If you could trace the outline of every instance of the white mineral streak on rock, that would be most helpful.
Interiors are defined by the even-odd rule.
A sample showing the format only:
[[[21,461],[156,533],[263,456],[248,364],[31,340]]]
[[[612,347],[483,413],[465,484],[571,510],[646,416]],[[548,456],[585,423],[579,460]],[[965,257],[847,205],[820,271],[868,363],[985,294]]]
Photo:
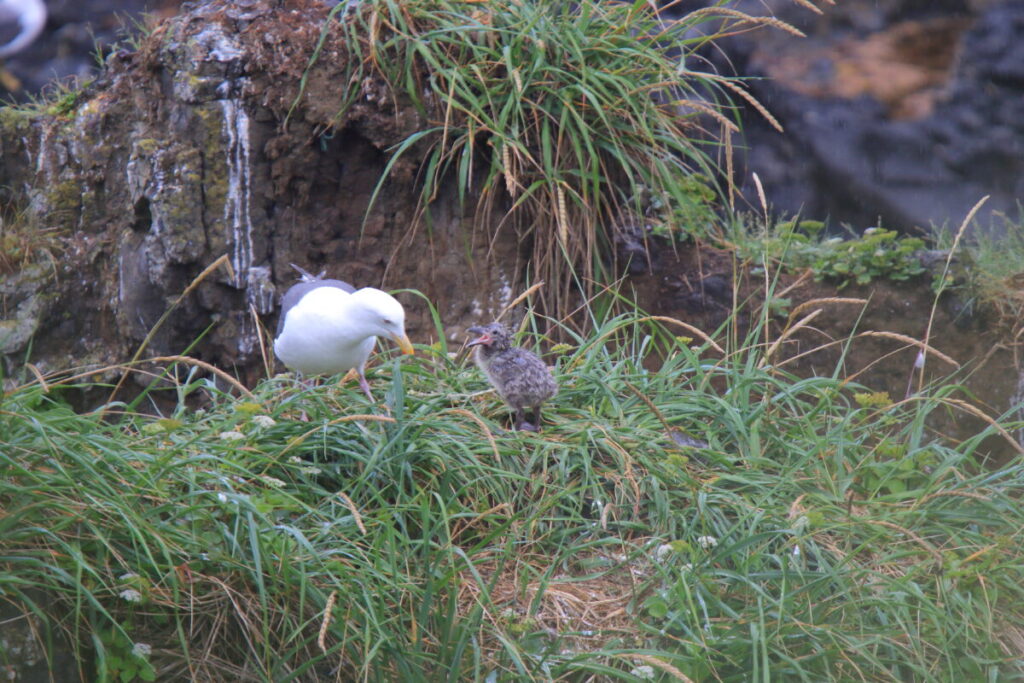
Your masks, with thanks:
[[[144,197],[148,200],[151,218],[150,231],[150,239],[156,238],[161,234],[164,223],[164,202],[166,197],[172,197],[181,190],[180,184],[168,181],[164,160],[165,150],[159,147],[148,153],[136,149],[126,166],[126,177],[133,202]]]
[[[227,141],[227,194],[224,211],[225,224],[231,232],[232,260],[235,276],[233,284],[237,287],[246,289],[246,300],[255,306],[259,312],[266,312],[273,306],[273,290],[268,291],[269,271],[267,267],[253,267],[253,229],[250,212],[251,196],[251,160],[249,119],[239,99],[223,99],[218,101],[223,111]],[[242,315],[237,348],[244,357],[256,349],[258,342],[257,331],[247,315]]]
[[[247,357],[258,349],[258,332],[255,328],[250,316],[243,314],[238,318],[239,323],[238,330],[238,352],[243,357]]]
[[[228,186],[224,212],[225,222],[231,232],[232,252],[232,265],[235,270],[235,286],[240,287],[247,285],[253,257],[252,226],[249,207],[251,196],[250,184],[251,180],[249,127],[249,119],[239,101],[234,99],[218,100],[224,113],[225,131],[228,141],[227,148]]]
[[[36,162],[36,173],[40,174],[44,172],[45,152],[49,141],[50,131],[50,126],[42,125],[40,133],[40,139],[38,147],[38,156]]]
[[[272,282],[270,266],[252,266],[249,271],[247,294],[248,301],[254,305],[258,313],[263,314],[269,313],[274,309],[276,296],[276,289]]]
[[[241,48],[222,26],[213,24],[193,36],[196,59],[193,70],[200,78],[182,79],[177,91],[184,101],[209,102],[212,98],[220,107],[224,118],[223,131],[226,142],[227,183],[223,217],[231,252],[231,263],[234,270],[233,286],[244,290],[247,303],[260,314],[271,312],[275,306],[276,292],[268,265],[257,265],[253,239],[254,230],[251,213],[252,193],[251,123],[241,95],[246,81],[239,66],[245,55]],[[258,349],[258,332],[248,310],[234,318],[238,328],[238,350],[244,357]]]
[[[483,303],[477,298],[472,299],[470,303],[470,317],[474,319],[474,324],[482,324],[487,321],[496,319],[499,314],[503,312],[508,305],[513,299],[513,291],[508,276],[504,271],[499,269],[495,278],[498,287],[487,292],[486,311]]]
[[[123,307],[126,295],[125,286],[124,257],[124,250],[122,247],[118,252],[118,305]]]

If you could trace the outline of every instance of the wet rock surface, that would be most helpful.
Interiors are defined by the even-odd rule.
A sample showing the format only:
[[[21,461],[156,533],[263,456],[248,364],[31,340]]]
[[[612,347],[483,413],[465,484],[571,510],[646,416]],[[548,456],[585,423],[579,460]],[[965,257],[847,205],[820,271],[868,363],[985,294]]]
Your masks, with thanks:
[[[1020,73],[1024,59],[1024,3],[1012,1],[922,3],[893,1],[880,3],[855,1],[828,8],[818,17],[788,2],[767,3],[783,18],[808,33],[806,41],[783,34],[755,33],[725,47],[738,74],[768,77],[752,84],[755,95],[782,121],[786,135],[775,133],[752,113],[745,118],[748,153],[740,174],[747,199],[757,205],[750,174],[757,171],[775,208],[781,212],[846,222],[860,229],[877,223],[906,230],[957,227],[977,200],[992,195],[979,216],[980,226],[1001,230],[1003,222],[991,218],[1001,212],[1017,217],[1017,202],[1024,192],[1024,111],[1024,81]],[[758,2],[745,7],[753,14],[764,14],[765,4]]]
[[[47,632],[45,623],[23,605],[5,600],[0,606],[0,674],[4,679],[21,683],[50,683],[54,681],[77,681],[83,679],[81,667],[87,663],[78,661],[70,644],[59,631]],[[54,609],[53,598],[37,590],[29,590],[26,596],[27,600],[44,609]],[[46,647],[47,640],[54,645],[50,648]]]

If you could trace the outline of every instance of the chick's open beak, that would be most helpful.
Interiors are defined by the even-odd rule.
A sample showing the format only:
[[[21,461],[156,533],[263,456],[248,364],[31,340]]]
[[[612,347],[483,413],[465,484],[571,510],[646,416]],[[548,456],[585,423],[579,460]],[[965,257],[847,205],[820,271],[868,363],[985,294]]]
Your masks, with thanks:
[[[397,336],[392,339],[396,342],[400,348],[404,355],[414,355],[414,349],[406,334],[402,334],[401,336]]]
[[[477,338],[472,340],[467,343],[467,347],[472,347],[478,345],[485,345],[490,344],[492,340],[489,335],[484,334]]]

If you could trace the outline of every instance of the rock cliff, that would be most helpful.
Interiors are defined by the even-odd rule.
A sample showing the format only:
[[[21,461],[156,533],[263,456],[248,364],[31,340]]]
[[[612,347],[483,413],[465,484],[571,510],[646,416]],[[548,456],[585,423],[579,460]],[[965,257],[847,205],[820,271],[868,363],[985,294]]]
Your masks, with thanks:
[[[138,51],[112,54],[101,77],[83,91],[71,92],[44,109],[5,109],[0,120],[0,180],[7,238],[0,347],[8,375],[29,358],[45,373],[71,366],[117,363],[131,357],[166,310],[204,268],[226,253],[231,264],[202,281],[149,342],[148,353],[192,353],[252,379],[261,362],[256,320],[272,326],[280,293],[296,279],[291,262],[363,285],[418,289],[438,306],[451,334],[500,310],[518,282],[519,242],[512,230],[496,236],[453,196],[441,192],[432,204],[430,230],[417,226],[416,169],[409,163],[394,165],[369,214],[366,210],[387,162],[386,150],[426,124],[416,109],[394,98],[386,84],[369,77],[355,84],[325,4],[308,0],[279,5],[272,2],[201,3],[142,38]],[[411,310],[410,333],[421,341],[434,332],[426,305],[410,294],[400,294]]]

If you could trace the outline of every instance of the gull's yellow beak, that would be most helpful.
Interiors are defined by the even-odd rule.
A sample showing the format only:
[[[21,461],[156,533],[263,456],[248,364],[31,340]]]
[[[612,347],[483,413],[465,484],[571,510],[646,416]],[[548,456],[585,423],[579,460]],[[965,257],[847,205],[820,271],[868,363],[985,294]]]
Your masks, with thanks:
[[[407,335],[403,334],[399,337],[392,338],[398,345],[403,353],[407,355],[413,355],[415,352],[413,347]]]

